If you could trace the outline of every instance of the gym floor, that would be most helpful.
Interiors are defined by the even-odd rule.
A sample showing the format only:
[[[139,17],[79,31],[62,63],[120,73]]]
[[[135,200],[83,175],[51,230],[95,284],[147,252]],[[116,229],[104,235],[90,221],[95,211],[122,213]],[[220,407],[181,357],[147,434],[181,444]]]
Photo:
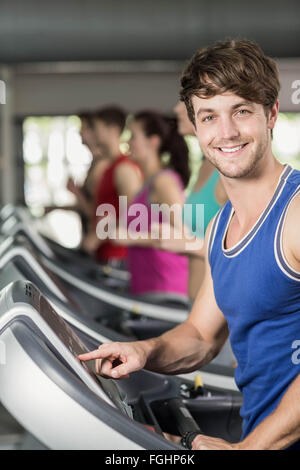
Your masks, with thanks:
[[[19,424],[10,414],[4,407],[1,403],[0,405],[0,451],[5,450],[46,450],[45,446],[38,441]]]

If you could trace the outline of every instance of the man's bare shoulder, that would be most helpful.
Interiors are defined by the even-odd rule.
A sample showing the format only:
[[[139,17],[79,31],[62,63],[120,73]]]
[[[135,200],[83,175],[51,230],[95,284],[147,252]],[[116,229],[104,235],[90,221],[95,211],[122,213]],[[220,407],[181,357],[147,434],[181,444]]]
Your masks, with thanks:
[[[293,228],[294,226],[299,224],[300,227],[300,193],[293,198],[293,199],[289,205],[287,212],[286,221],[285,223],[286,227],[289,226],[289,228]]]
[[[293,198],[293,199],[289,205],[286,216],[283,232],[283,241],[285,254],[290,258],[295,258],[296,264],[295,266],[292,259],[287,259],[291,264],[293,268],[298,270],[300,266],[300,246],[299,242],[300,228],[300,193]]]

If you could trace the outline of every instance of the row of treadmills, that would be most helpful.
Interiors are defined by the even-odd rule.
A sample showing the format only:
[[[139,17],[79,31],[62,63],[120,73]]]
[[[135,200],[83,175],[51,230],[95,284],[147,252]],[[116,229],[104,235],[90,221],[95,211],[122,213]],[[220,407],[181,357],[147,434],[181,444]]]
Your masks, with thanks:
[[[77,359],[78,354],[98,347],[101,343],[109,341],[124,341],[149,338],[160,334],[186,319],[190,307],[181,299],[176,298],[158,302],[147,302],[128,294],[129,275],[126,271],[99,264],[79,251],[62,247],[38,232],[35,222],[25,208],[8,205],[0,210],[0,400],[3,407],[24,430],[45,448],[56,449],[177,450],[189,446],[196,432],[225,439],[230,442],[237,442],[241,434],[241,420],[239,412],[243,400],[234,382],[233,356],[228,345],[210,365],[193,374],[177,376],[167,376],[143,370],[132,374],[128,380],[113,381],[96,375],[91,362],[84,364]],[[175,440],[168,439],[170,435],[180,437]]]

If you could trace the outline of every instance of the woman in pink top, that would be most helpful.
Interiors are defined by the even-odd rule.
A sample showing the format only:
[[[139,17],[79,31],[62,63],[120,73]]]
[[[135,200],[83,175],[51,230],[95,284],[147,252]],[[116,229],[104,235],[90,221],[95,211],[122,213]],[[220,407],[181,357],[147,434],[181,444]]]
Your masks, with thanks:
[[[134,116],[130,126],[132,135],[130,142],[131,158],[139,164],[144,174],[145,184],[134,199],[128,210],[128,236],[126,242],[129,246],[128,255],[128,265],[131,275],[131,290],[132,294],[147,296],[151,298],[162,299],[187,298],[188,264],[185,256],[157,249],[159,241],[150,237],[151,227],[167,222],[174,226],[182,221],[182,207],[184,203],[184,188],[188,183],[190,174],[188,156],[188,148],[183,138],[178,133],[175,120],[166,119],[160,114],[153,112],[140,112]],[[132,229],[133,225],[140,236],[137,240],[132,240]],[[156,205],[165,204],[163,212]],[[174,211],[168,211],[170,206],[174,206]],[[168,156],[168,163],[162,163]],[[143,232],[146,237],[142,237]]]

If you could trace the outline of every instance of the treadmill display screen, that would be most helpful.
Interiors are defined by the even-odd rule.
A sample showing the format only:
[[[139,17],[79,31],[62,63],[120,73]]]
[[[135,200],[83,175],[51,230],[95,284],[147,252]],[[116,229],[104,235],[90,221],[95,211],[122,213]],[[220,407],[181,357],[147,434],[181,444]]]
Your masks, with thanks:
[[[79,361],[77,357],[80,354],[88,352],[86,347],[74,332],[60,316],[55,311],[47,301],[44,296],[40,295],[39,309],[38,310],[40,314],[46,322],[59,338],[62,342],[76,358],[88,373],[92,377],[116,406],[129,416],[132,417],[131,407],[126,404],[117,385],[110,379],[105,379],[95,374],[95,371],[91,368],[91,361],[89,364]],[[28,285],[32,288],[34,286]]]

